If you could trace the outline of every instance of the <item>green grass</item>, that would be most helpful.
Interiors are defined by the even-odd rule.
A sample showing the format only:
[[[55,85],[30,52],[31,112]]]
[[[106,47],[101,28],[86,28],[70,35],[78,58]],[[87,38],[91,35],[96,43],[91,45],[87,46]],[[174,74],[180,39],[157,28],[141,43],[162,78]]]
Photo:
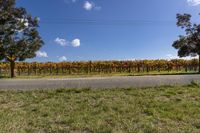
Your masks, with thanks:
[[[184,72],[186,71],[169,71],[171,72],[165,71],[159,71],[161,72],[155,71],[152,71],[150,72],[131,73],[124,73],[126,72],[118,73],[98,73],[82,74],[73,74],[67,75],[69,74],[64,75],[66,74],[50,75],[46,74],[45,76],[45,74],[37,75],[30,75],[24,74],[20,76],[16,75],[15,79],[36,79],[45,78],[43,79],[48,78],[79,78],[96,77],[106,77],[123,76],[140,76],[157,75],[180,75],[195,74],[199,74],[198,72],[192,71]],[[7,76],[0,75],[0,79],[9,79],[9,75],[7,73]]]
[[[28,133],[54,133],[58,132],[62,133],[66,132],[77,133],[83,132],[88,133],[92,132],[107,133],[111,132],[118,133],[128,132],[131,133],[163,133],[168,132],[175,133],[182,132],[190,133],[188,132],[196,133],[200,132],[200,85],[193,83],[188,86],[178,86],[172,87],[168,86],[151,88],[135,89],[132,88],[128,89],[70,89],[46,90],[22,91],[10,91],[0,90],[0,132],[19,133],[27,132]]]

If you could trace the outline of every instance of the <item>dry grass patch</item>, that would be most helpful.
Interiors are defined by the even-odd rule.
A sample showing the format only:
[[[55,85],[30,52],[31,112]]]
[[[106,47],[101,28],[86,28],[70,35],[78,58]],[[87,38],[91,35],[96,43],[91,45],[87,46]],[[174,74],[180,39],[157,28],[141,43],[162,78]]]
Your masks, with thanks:
[[[95,90],[91,89],[69,89],[47,90],[25,91],[0,91],[0,132],[8,132],[12,133],[19,132],[27,132],[31,133],[62,132],[77,133],[84,132],[86,133],[101,132],[107,133],[112,132],[132,132],[130,133],[139,132],[149,133],[164,132],[200,132],[200,86],[194,83],[188,86],[179,86],[171,87],[169,86],[152,88],[138,89],[99,89]]]

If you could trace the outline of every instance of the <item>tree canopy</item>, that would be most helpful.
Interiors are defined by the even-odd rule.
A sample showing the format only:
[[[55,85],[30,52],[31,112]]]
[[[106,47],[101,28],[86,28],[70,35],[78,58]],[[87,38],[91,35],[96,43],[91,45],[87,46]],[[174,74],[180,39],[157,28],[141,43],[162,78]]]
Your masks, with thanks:
[[[1,48],[0,55],[0,60],[5,59],[10,60],[10,58],[14,58],[14,60],[24,61],[27,58],[32,58],[36,56],[35,52],[39,50],[43,43],[43,42],[37,30],[38,24],[38,20],[37,18],[33,18],[30,14],[27,13],[25,9],[20,7],[20,8],[15,7],[15,1],[13,0],[1,0],[0,3],[0,50]]]
[[[174,42],[172,46],[176,49],[178,49],[178,55],[179,57],[194,56],[200,55],[200,24],[192,24],[191,21],[191,15],[189,14],[177,14],[177,26],[183,28],[181,29],[185,29],[186,34],[184,35],[180,35],[178,40],[174,41]]]

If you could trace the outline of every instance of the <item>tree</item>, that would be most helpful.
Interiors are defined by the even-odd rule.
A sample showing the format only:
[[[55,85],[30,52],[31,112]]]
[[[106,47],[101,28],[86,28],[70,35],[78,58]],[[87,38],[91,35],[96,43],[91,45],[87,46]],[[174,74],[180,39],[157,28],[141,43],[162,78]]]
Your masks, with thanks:
[[[11,78],[15,77],[14,76],[14,72],[15,62],[18,61],[23,61],[28,58],[32,58],[36,56],[35,52],[39,50],[43,44],[43,42],[37,30],[38,26],[38,18],[34,17],[34,18],[29,14],[27,13],[25,8],[15,6],[15,0],[0,0],[0,61],[3,60],[10,62],[10,68]]]
[[[192,24],[191,21],[191,15],[189,14],[177,14],[177,26],[180,27],[185,30],[186,34],[184,35],[180,35],[178,40],[174,41],[173,45],[172,46],[176,49],[178,49],[178,55],[179,57],[194,56],[199,56],[199,74],[200,72],[200,24]]]

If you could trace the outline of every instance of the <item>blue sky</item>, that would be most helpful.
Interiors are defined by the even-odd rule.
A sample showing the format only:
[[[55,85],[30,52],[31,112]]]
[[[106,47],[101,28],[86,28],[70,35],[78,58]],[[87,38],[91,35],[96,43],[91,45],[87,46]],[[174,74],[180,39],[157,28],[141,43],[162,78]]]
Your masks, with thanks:
[[[180,28],[176,27],[176,13],[189,13],[193,15],[193,22],[200,22],[200,16],[197,15],[200,13],[200,0],[39,0],[17,0],[17,6],[25,7],[29,13],[40,19],[40,24],[39,31],[45,43],[41,50],[37,52],[37,57],[30,61],[62,61],[69,60],[67,61],[88,60],[119,60],[142,59],[150,59],[169,58],[176,56],[176,50],[171,46],[173,41],[177,39],[179,34],[185,34]]]

